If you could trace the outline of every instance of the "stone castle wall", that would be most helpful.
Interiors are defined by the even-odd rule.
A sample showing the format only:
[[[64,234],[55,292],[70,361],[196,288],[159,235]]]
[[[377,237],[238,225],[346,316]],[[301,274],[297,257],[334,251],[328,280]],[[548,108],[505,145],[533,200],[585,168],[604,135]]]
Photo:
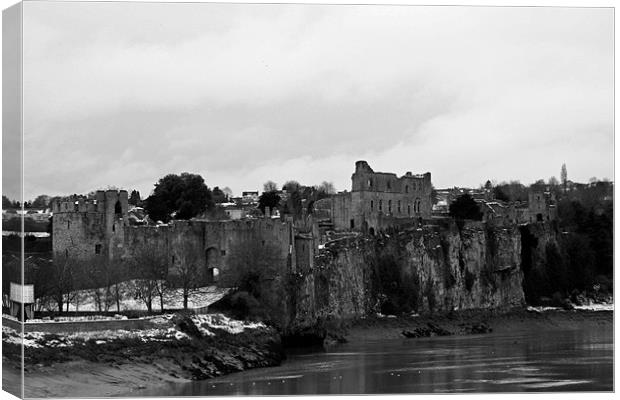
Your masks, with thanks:
[[[110,260],[130,259],[140,249],[145,247],[162,251],[169,260],[170,270],[174,273],[184,261],[190,259],[203,270],[202,274],[208,282],[216,274],[227,270],[232,252],[236,251],[246,243],[256,243],[275,248],[284,268],[309,268],[313,262],[318,232],[312,220],[304,221],[283,220],[270,218],[241,220],[211,221],[192,220],[186,221],[174,221],[168,225],[154,226],[131,226],[127,224],[127,197],[122,192],[108,191],[103,196],[97,195],[97,201],[87,202],[82,199],[71,202],[53,204],[53,250],[55,258],[72,258],[86,260],[95,257],[106,257]]]

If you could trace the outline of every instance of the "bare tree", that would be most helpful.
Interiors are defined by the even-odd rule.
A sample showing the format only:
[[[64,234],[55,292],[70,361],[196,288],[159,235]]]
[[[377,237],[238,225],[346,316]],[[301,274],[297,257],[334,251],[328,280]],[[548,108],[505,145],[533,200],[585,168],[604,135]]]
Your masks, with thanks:
[[[120,286],[123,281],[128,278],[127,273],[127,263],[121,260],[111,260],[109,267],[109,273],[111,285],[111,289],[113,300],[116,305],[117,311],[120,311],[120,303],[123,297],[123,294],[121,290]]]
[[[175,287],[182,288],[183,304],[183,309],[188,309],[188,299],[191,294],[196,291],[203,279],[203,261],[198,245],[190,241],[184,241],[178,252],[178,261],[173,267],[173,271],[171,271],[171,281]]]
[[[274,182],[270,180],[263,184],[263,192],[268,192],[277,191],[278,189],[278,185]]]
[[[336,190],[332,182],[323,181],[317,188],[319,195],[317,199],[328,197],[331,195],[336,193]]]
[[[567,175],[567,171],[566,164],[564,163],[561,168],[561,180],[563,187],[564,192],[566,192],[567,188],[567,180],[568,182]]]
[[[282,187],[282,189],[290,193],[298,191],[301,189],[301,185],[298,181],[292,180],[288,180],[290,181],[286,181]]]
[[[161,312],[165,311],[163,297],[166,290],[166,281],[168,273],[168,261],[165,252],[160,248],[154,245],[144,245],[136,248],[134,253],[129,262],[133,268],[138,277],[135,281],[135,296],[146,304],[148,312],[152,312],[152,304],[154,297],[159,296]]]
[[[75,257],[58,255],[50,265],[50,268],[45,272],[47,291],[57,304],[59,313],[63,312],[64,299],[67,299],[67,309],[71,299],[70,293],[74,290],[75,276],[78,270],[79,264]]]
[[[555,187],[559,185],[559,183],[558,179],[554,176],[551,176],[548,181],[548,185],[552,187]]]
[[[82,260],[80,268],[74,273],[75,289],[86,289],[93,298],[99,312],[108,310],[107,299],[108,286],[107,271],[107,261],[106,256],[98,255]],[[75,299],[79,301],[79,298]]]

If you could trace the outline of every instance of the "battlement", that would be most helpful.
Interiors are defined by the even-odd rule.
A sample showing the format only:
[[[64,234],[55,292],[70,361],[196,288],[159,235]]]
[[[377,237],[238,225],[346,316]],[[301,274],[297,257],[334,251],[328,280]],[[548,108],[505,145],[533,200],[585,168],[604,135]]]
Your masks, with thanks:
[[[84,196],[78,196],[68,201],[62,201],[56,200],[52,202],[51,209],[54,214],[69,213],[106,213],[119,214],[125,216],[128,210],[128,196],[127,191],[123,190],[118,191],[114,190],[97,190],[94,199],[90,199]]]

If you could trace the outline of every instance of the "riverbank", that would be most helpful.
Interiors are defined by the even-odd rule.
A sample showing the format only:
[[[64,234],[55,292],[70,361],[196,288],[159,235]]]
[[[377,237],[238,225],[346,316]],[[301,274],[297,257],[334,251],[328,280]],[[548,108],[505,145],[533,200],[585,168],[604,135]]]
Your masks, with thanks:
[[[102,397],[124,395],[139,395],[139,390],[165,383],[178,383],[204,379],[252,368],[278,365],[284,357],[279,334],[273,329],[260,324],[246,324],[221,316],[205,315],[192,317],[168,315],[153,322],[158,326],[153,329],[133,331],[119,331],[85,332],[67,335],[30,332],[25,335],[25,397]],[[18,394],[21,348],[17,333],[3,326],[3,389]]]
[[[416,315],[404,317],[376,316],[370,317],[353,322],[336,335],[332,335],[350,342],[404,338],[407,333],[429,333],[421,336],[462,335],[488,333],[495,332],[499,333],[536,328],[557,329],[567,330],[578,329],[588,326],[613,326],[613,311],[568,310],[552,309],[541,311],[537,309],[516,308],[508,310],[464,310],[441,315]]]
[[[189,323],[183,328],[183,320],[169,318],[166,330],[169,340],[151,334],[134,338],[128,337],[101,343],[101,338],[93,335],[77,348],[73,342],[67,346],[51,336],[26,338],[30,346],[26,348],[26,397],[84,397],[139,396],[142,390],[170,383],[185,383],[253,368],[279,365],[284,358],[279,335],[273,330],[264,326],[248,329],[229,331],[198,322],[194,324],[203,333],[199,338]],[[512,309],[507,311],[479,310],[468,310],[441,315],[397,317],[377,316],[362,319],[350,324],[341,334],[350,344],[404,338],[403,332],[429,332],[429,336],[479,334],[485,329],[489,332],[502,333],[536,329],[576,330],[591,327],[611,329],[613,322],[613,311],[557,310]],[[6,340],[3,333],[3,387],[15,393],[20,372],[17,352],[19,346]],[[55,347],[35,347],[44,339],[46,344],[57,343]],[[145,336],[158,339],[144,341]]]

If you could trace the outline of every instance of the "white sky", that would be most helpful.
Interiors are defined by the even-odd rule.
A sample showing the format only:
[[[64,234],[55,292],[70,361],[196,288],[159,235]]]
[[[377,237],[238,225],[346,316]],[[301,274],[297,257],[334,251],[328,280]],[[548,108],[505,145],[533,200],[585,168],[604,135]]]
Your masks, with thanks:
[[[86,192],[109,186],[138,189],[145,198],[162,175],[187,171],[202,174],[208,186],[229,186],[237,196],[244,190],[262,190],[263,182],[294,179],[308,185],[332,180],[338,190],[349,189],[355,160],[364,159],[377,171],[422,173],[430,170],[435,187],[476,186],[488,180],[519,180],[526,183],[559,175],[562,162],[567,164],[569,179],[586,182],[591,176],[613,178],[613,9],[537,8],[338,6],[121,3],[55,3],[29,2],[24,5],[24,67],[25,197]]]

